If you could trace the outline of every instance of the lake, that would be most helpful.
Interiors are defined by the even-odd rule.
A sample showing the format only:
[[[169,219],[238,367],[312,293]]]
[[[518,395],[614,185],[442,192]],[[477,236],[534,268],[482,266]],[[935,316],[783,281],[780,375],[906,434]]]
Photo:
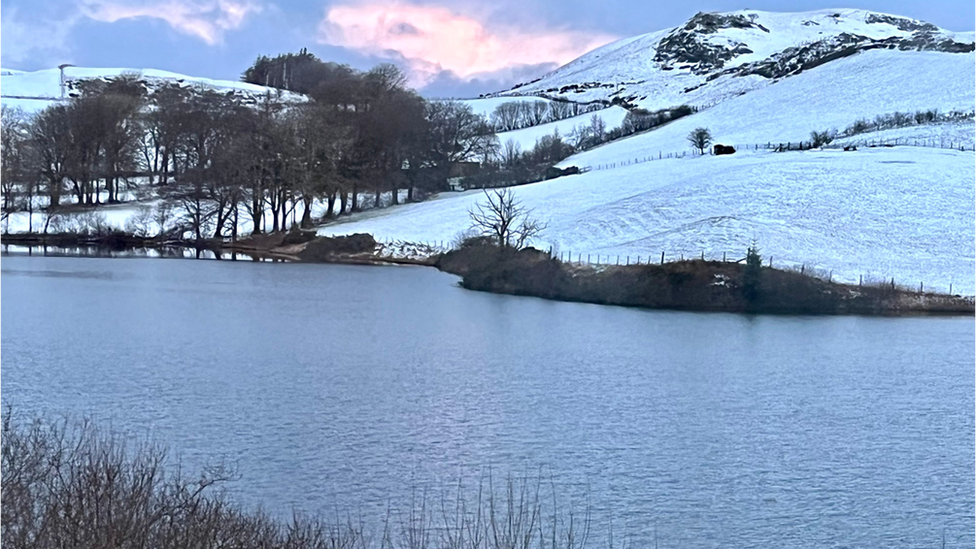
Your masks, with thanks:
[[[213,261],[10,256],[2,258],[2,401],[21,415],[90,416],[113,429],[162,441],[191,468],[221,460],[235,463],[243,478],[230,487],[236,501],[287,517],[293,509],[379,516],[423,489],[439,498],[459,483],[476,487],[479,479],[542,474],[567,506],[592,510],[591,546],[599,546],[612,516],[615,543],[643,547],[927,547],[974,545],[974,323],[972,318],[763,317],[638,310],[470,292],[457,287],[457,278],[432,269]]]

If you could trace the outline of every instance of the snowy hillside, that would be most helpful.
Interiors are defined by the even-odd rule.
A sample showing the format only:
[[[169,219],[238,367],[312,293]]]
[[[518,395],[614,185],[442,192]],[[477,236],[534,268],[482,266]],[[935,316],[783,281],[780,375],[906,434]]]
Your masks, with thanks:
[[[957,291],[974,294],[974,220],[973,153],[914,147],[898,147],[845,153],[837,150],[781,153],[747,153],[730,156],[664,160],[607,171],[597,171],[515,188],[518,197],[549,225],[536,245],[615,261],[617,255],[659,258],[662,251],[669,257],[741,255],[754,238],[777,265],[802,265],[833,271],[835,279],[857,282],[858,277],[889,278],[946,291],[951,283]],[[432,201],[371,212],[349,222],[321,227],[320,235],[368,232],[379,238],[413,241],[450,241],[469,227],[468,209],[483,198],[478,190],[459,194],[446,194]]]
[[[557,97],[581,102],[618,100],[652,110],[684,104],[707,107],[824,64],[870,49],[919,50],[945,52],[949,55],[974,51],[974,34],[948,32],[925,22],[862,10],[842,9],[794,13],[777,13],[747,10],[722,14],[698,13],[683,26],[625,39],[599,48],[537,80],[494,95],[520,95]]]
[[[11,107],[19,107],[28,112],[38,111],[63,98],[75,95],[78,82],[93,79],[107,79],[126,74],[137,75],[150,90],[169,85],[231,92],[247,100],[256,99],[269,93],[281,96],[284,100],[301,101],[305,99],[301,95],[238,81],[221,80],[193,77],[171,72],[152,69],[89,68],[75,67],[65,67],[64,72],[64,88],[61,82],[61,72],[58,68],[27,72],[4,69],[0,70],[0,92],[2,104]]]
[[[823,65],[759,90],[730,99],[720,104],[645,133],[620,140],[578,154],[564,161],[562,165],[595,166],[632,160],[665,153],[690,150],[685,137],[695,128],[704,127],[710,130],[715,142],[740,146],[771,142],[795,142],[809,139],[812,130],[842,130],[856,120],[899,111],[908,112],[931,109],[947,112],[955,110],[969,112],[976,109],[974,98],[976,55],[877,50],[865,52]]]

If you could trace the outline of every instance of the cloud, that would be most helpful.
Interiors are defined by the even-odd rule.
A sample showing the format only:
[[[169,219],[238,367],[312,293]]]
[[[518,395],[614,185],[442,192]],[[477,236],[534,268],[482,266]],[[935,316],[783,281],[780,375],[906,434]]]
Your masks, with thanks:
[[[27,62],[48,66],[54,65],[71,60],[67,41],[69,33],[78,19],[76,15],[58,19],[46,17],[22,16],[17,8],[12,7],[3,11],[0,20],[2,31],[0,38],[0,63],[6,66],[17,65]]]
[[[555,69],[560,65],[556,63],[543,63],[532,65],[517,65],[500,69],[496,71],[472,74],[462,78],[450,71],[444,70],[430,78],[418,91],[424,96],[434,98],[474,98],[485,92],[509,89],[520,82],[524,82]]]
[[[615,39],[607,34],[567,30],[531,29],[508,25],[489,25],[469,16],[456,13],[444,7],[411,4],[396,0],[366,0],[360,3],[337,5],[328,8],[319,28],[319,42],[390,59],[403,59],[410,73],[412,85],[422,86],[436,80],[445,70],[467,80],[514,66],[552,64],[563,64],[592,49]]]
[[[116,0],[82,0],[81,11],[86,17],[102,22],[113,23],[119,20],[146,17],[164,20],[176,31],[196,37],[211,45],[222,43],[224,32],[239,28],[249,16],[263,11],[263,5],[253,0],[169,0],[161,2],[142,2],[134,3]]]

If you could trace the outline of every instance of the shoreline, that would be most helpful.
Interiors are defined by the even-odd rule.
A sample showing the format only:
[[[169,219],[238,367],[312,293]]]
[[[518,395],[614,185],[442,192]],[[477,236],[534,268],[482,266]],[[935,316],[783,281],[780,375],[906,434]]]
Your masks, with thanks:
[[[366,234],[327,238],[306,232],[254,235],[235,241],[161,241],[117,232],[102,236],[24,234],[0,235],[0,243],[11,246],[98,249],[121,252],[127,250],[190,251],[200,258],[202,252],[212,253],[218,259],[239,254],[256,261],[271,261],[378,266],[388,265],[432,267],[460,277],[459,285],[465,289],[505,295],[533,297],[557,301],[663,310],[773,315],[930,316],[975,316],[974,297],[933,292],[919,292],[899,287],[847,285],[793,272],[761,266],[765,287],[762,299],[744,300],[741,296],[742,264],[695,260],[674,261],[660,265],[594,266],[565,263],[533,248],[517,251],[482,246],[466,247],[444,253],[404,242],[399,248],[381,244]]]

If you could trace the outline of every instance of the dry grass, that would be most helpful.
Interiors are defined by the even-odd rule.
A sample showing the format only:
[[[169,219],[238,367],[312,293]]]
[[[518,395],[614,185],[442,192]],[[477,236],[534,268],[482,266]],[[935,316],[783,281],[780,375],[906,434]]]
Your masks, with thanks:
[[[583,549],[589,534],[589,514],[557,513],[555,487],[539,478],[508,479],[497,487],[489,474],[472,494],[459,485],[456,494],[434,506],[426,494],[414,499],[404,512],[391,508],[385,517],[378,517],[381,531],[370,531],[363,519],[296,515],[287,521],[244,509],[227,500],[220,486],[238,478],[229,468],[218,466],[190,475],[168,459],[164,448],[150,442],[128,443],[119,435],[103,432],[90,422],[19,420],[7,410],[2,421],[2,510],[0,534],[3,548],[153,548],[382,549]]]

